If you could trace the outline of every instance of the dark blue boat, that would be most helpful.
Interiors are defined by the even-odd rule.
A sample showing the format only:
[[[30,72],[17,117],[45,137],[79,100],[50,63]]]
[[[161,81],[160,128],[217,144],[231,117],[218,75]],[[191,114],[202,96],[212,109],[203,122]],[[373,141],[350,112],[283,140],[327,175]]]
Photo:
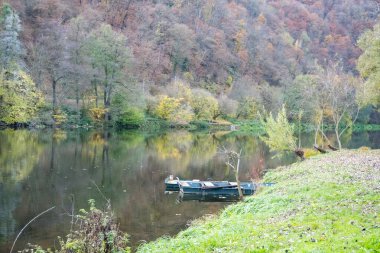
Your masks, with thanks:
[[[240,200],[239,196],[233,195],[225,196],[227,195],[219,194],[210,195],[194,194],[185,194],[182,192],[180,192],[177,199],[179,201],[177,202],[190,201],[194,201],[194,200],[202,202],[236,202]]]
[[[166,191],[171,192],[175,192],[179,191],[183,198],[192,199],[197,199],[197,200],[205,198],[210,199],[220,200],[227,199],[235,199],[239,197],[238,187],[236,182],[222,181],[211,181],[189,180],[184,180],[174,179],[170,177],[165,180],[166,187]],[[255,184],[251,182],[241,182],[240,184],[243,195],[251,195],[255,192],[256,188]]]

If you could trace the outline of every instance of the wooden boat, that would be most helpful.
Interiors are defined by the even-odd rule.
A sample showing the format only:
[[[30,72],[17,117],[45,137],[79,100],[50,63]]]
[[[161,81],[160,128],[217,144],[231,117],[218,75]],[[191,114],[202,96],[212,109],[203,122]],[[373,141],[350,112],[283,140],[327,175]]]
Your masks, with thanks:
[[[205,197],[206,196],[210,196],[214,197],[218,199],[229,198],[236,196],[239,196],[238,190],[236,182],[222,181],[211,181],[189,180],[184,180],[174,179],[170,177],[165,180],[166,190],[168,192],[180,192],[182,196],[192,195],[192,197],[196,198],[196,195]],[[243,195],[251,195],[255,192],[256,188],[255,184],[251,182],[242,182],[240,183]]]
[[[226,196],[225,194],[201,195],[203,194],[184,194],[181,190],[180,192],[177,199],[179,203],[185,201],[190,201],[209,202],[236,202],[240,200],[239,196],[237,195],[230,195]]]

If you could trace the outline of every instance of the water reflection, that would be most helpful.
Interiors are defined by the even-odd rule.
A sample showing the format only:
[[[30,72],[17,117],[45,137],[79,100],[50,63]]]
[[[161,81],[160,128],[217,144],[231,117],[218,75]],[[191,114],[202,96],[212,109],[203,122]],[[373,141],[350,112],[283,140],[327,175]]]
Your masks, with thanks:
[[[164,179],[170,174],[183,178],[192,178],[222,180],[234,180],[234,174],[224,163],[224,157],[218,154],[218,149],[223,146],[237,150],[243,149],[244,153],[241,166],[241,180],[259,179],[268,168],[272,168],[284,163],[293,162],[294,156],[285,157],[281,160],[272,160],[266,146],[256,137],[244,134],[225,132],[210,133],[206,132],[191,133],[186,131],[168,132],[154,135],[128,131],[121,132],[51,131],[3,130],[0,134],[0,252],[8,252],[16,234],[35,215],[52,206],[56,206],[55,210],[32,223],[20,238],[17,245],[20,250],[28,241],[46,246],[53,246],[56,235],[65,235],[70,228],[70,219],[68,215],[73,209],[87,208],[87,199],[95,199],[99,207],[104,204],[104,199],[93,184],[98,185],[104,195],[110,199],[121,225],[122,229],[128,232],[134,245],[144,240],[149,241],[165,234],[174,234],[185,227],[188,221],[205,214],[214,213],[227,204],[221,203],[176,202],[177,195],[164,195]],[[345,137],[346,145],[350,147],[366,146],[379,147],[379,132],[373,132]],[[303,146],[312,146],[313,135],[304,135],[302,139]]]

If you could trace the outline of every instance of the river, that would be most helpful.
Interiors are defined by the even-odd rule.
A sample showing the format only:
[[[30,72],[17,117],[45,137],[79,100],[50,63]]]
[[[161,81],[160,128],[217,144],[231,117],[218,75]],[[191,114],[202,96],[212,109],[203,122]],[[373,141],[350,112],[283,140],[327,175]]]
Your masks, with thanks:
[[[130,234],[131,245],[135,247],[140,243],[153,240],[164,235],[173,235],[185,228],[190,221],[204,215],[214,214],[229,203],[185,202],[177,202],[177,195],[164,195],[164,179],[170,174],[185,179],[195,179],[234,180],[234,173],[225,164],[225,157],[221,154],[220,148],[243,150],[240,180],[260,179],[267,170],[296,161],[292,154],[274,159],[265,144],[253,135],[234,132],[200,132],[174,131],[152,134],[135,131],[113,131],[107,132],[76,130],[66,131],[38,130],[0,130],[0,252],[9,252],[14,239],[23,226],[36,215],[55,205],[55,209],[39,218],[26,228],[17,242],[16,249],[23,249],[28,242],[46,247],[58,246],[57,237],[66,235],[71,227],[71,212],[77,213],[80,208],[88,208],[88,199],[94,199],[99,209],[106,204],[105,198],[110,199],[112,206],[122,230]],[[380,148],[380,132],[363,132],[343,135],[343,147],[352,148],[367,146],[373,148]],[[304,134],[301,139],[303,147],[311,147],[313,142],[313,134]]]

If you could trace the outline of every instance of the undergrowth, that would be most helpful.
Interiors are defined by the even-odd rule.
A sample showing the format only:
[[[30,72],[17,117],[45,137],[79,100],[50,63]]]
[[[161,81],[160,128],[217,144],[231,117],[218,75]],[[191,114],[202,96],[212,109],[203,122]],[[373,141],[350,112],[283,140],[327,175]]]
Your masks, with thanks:
[[[44,249],[37,245],[30,245],[29,248],[22,251],[24,253],[28,252],[35,253],[93,253],[97,252],[108,253],[129,253],[130,249],[128,246],[128,235],[120,230],[118,225],[115,220],[113,212],[111,210],[111,206],[108,204],[104,211],[96,208],[94,200],[89,200],[90,207],[88,211],[81,209],[79,214],[74,216],[75,226],[71,232],[64,238],[58,238],[60,247],[56,249]]]

